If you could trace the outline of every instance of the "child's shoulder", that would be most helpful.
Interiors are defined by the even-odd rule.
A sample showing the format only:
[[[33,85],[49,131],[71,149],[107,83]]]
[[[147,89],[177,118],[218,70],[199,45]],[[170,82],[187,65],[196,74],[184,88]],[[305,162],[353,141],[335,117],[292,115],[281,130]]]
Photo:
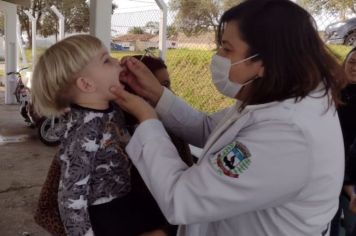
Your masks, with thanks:
[[[133,116],[121,109],[118,105],[114,104],[113,106],[114,114],[114,120],[118,127],[130,129],[138,124],[137,120]]]
[[[61,145],[63,148],[63,152],[69,152],[75,155],[84,151],[88,153],[91,152],[96,152],[100,146],[100,142],[102,134],[99,127],[93,124],[96,118],[92,118],[89,122],[89,117],[85,118],[87,116],[81,116],[77,113],[70,112],[68,115],[68,119],[66,125],[66,129],[64,133],[63,137],[61,141]],[[86,119],[88,120],[86,123],[85,120]]]
[[[112,108],[113,112],[115,115],[116,116],[121,117],[123,116],[125,112],[122,110],[120,106],[115,103],[110,103],[110,105]]]
[[[99,135],[101,129],[102,129],[104,121],[103,120],[104,117],[102,113],[93,112],[76,109],[71,109],[70,113],[67,116],[66,123],[67,123],[66,127],[66,131],[68,135],[73,136],[79,136],[81,137],[86,136],[93,137]]]

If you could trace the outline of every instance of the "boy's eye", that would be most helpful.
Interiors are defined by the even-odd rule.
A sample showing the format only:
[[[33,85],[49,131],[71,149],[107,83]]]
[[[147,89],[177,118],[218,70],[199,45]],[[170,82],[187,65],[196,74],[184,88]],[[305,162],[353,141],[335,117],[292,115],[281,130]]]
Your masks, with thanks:
[[[108,58],[104,60],[104,62],[105,64],[110,62],[110,59]]]

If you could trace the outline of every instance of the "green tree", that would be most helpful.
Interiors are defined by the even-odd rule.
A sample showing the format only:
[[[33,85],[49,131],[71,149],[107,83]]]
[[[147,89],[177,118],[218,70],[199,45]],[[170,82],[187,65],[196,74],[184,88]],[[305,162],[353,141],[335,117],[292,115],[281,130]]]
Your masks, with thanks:
[[[159,35],[159,22],[154,21],[150,21],[146,23],[145,27],[145,31],[151,34]],[[177,28],[174,24],[167,26],[167,38],[169,38],[178,34]]]
[[[151,21],[147,22],[145,26],[146,32],[148,32],[148,33],[157,35],[159,32],[159,22],[154,21]]]
[[[118,7],[118,5],[114,3],[112,3],[112,14],[114,14],[114,12]]]
[[[217,36],[218,25],[219,19],[224,11],[232,6],[237,4],[241,2],[242,0],[181,0],[171,0],[170,5],[170,9],[177,13],[174,24],[180,30],[188,36],[197,35],[210,31],[213,31]]]
[[[32,0],[31,2],[31,6],[30,8],[26,8],[22,6],[18,7],[17,10],[18,15],[21,26],[21,30],[26,32],[29,40],[30,47],[32,47],[32,41],[30,40],[32,36],[30,21],[25,13],[25,10],[28,10],[35,16],[37,12],[38,17],[36,23],[38,31],[39,30],[41,25],[40,22],[43,13],[43,9],[47,6],[46,2],[51,5],[52,1],[36,0]]]
[[[86,0],[58,0],[51,3],[55,5],[64,16],[65,18],[65,32],[85,32],[89,31],[89,6]],[[40,34],[46,37],[58,33],[58,19],[56,15],[48,7],[52,6],[47,4],[44,10],[45,10],[40,20],[41,24],[39,31]],[[46,1],[47,3],[50,1]]]
[[[22,30],[26,31],[29,39],[32,37],[32,33],[30,29],[30,24],[27,16],[24,12],[24,10],[28,10],[32,11],[35,16],[36,12],[38,14],[37,25],[37,32],[46,37],[58,33],[59,29],[57,16],[53,12],[50,8],[54,4],[65,17],[65,32],[89,32],[89,1],[85,0],[31,0],[31,5],[30,9],[22,7],[18,7],[18,13],[20,21],[22,28]],[[112,3],[112,14],[117,7],[118,6]]]
[[[4,16],[0,10],[0,36],[4,35],[5,25],[4,26],[5,23]]]
[[[129,29],[128,32],[128,33],[133,34],[144,34],[145,32],[144,28],[142,27],[133,27]]]
[[[172,38],[170,37],[176,36],[178,35],[178,31],[176,26],[174,25],[171,25],[167,26],[167,38]]]
[[[356,9],[355,5],[356,1],[352,0],[299,0],[298,3],[309,10],[311,13],[316,14],[320,14],[323,12],[335,15],[338,15],[340,19],[345,20],[346,18],[347,13],[351,13],[356,14]]]

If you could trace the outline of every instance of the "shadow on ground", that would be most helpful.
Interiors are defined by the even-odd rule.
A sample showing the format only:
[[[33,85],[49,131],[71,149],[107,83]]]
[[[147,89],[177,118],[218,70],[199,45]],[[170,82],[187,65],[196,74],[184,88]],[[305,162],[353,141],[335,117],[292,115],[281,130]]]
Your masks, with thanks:
[[[49,236],[46,232],[34,223],[33,215],[41,186],[44,181],[50,163],[54,155],[56,148],[44,146],[37,138],[37,131],[26,127],[24,122],[18,110],[18,105],[4,105],[4,88],[0,86],[0,236],[21,236],[25,235],[38,236]]]

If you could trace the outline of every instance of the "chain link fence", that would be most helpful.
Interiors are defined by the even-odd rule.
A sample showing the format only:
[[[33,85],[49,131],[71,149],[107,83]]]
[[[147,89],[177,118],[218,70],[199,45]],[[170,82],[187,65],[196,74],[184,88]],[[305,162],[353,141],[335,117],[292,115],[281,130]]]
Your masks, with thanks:
[[[166,61],[172,82],[172,87],[175,92],[196,108],[208,112],[212,112],[227,106],[233,102],[221,96],[212,85],[209,68],[211,58],[214,53],[216,48],[214,31],[212,30],[196,35],[186,35],[178,26],[182,24],[177,17],[177,13],[169,10],[168,14],[167,37],[167,48],[168,46]],[[160,10],[150,10],[148,11],[142,11],[114,14],[112,18],[112,23],[113,41],[112,48],[116,57],[120,58],[125,55],[134,54],[143,54],[145,49],[150,48],[156,56],[158,56],[159,28]],[[352,46],[356,45],[356,19],[352,27],[347,30],[343,29],[350,23],[341,23],[340,12],[334,9],[329,10],[322,8],[323,1],[317,2],[314,5],[308,4],[303,0],[298,3],[311,13],[314,19],[320,35],[327,44],[331,51],[338,59],[340,64]],[[352,18],[353,14],[349,13],[346,18]]]
[[[167,47],[166,62],[172,83],[172,88],[174,92],[198,109],[205,111],[211,112],[229,105],[232,101],[225,98],[217,92],[211,82],[209,68],[210,60],[216,49],[215,38],[214,32],[208,32],[197,35],[188,36],[178,29],[179,22],[177,22],[175,12],[168,11],[167,40]],[[150,10],[125,13],[120,13],[112,15],[112,25],[113,39],[112,50],[114,51],[113,55],[119,58],[125,55],[139,54],[143,54],[145,49],[149,48],[155,56],[158,56],[160,10]]]
[[[344,6],[345,1],[327,1],[323,0],[319,1],[307,0],[300,0],[299,4],[311,14],[315,20],[316,26],[321,37],[327,45],[338,60],[341,64],[352,47],[356,46],[356,18],[353,18],[356,16],[356,12],[352,12],[346,4]]]
[[[209,67],[211,58],[216,49],[215,34],[213,30],[207,30],[199,34],[187,34],[181,29],[188,21],[183,21],[177,16],[177,12],[172,11],[168,11],[167,30],[167,52],[166,61],[172,82],[172,87],[175,92],[196,108],[208,112],[212,112],[227,106],[233,102],[225,98],[217,92],[211,82]],[[129,12],[121,12],[112,15],[111,29],[112,31],[112,41],[111,48],[114,56],[120,58],[126,55],[143,54],[148,47],[154,55],[158,56],[160,10],[156,6],[156,9],[144,10],[145,7],[135,9],[129,9]],[[356,46],[356,22],[354,9],[345,5],[339,6],[338,3],[346,1],[328,0],[299,0],[298,3],[310,12],[314,18],[320,35],[341,63],[352,46]],[[38,57],[44,49],[53,44],[56,40],[55,36],[45,38],[39,35],[37,36]],[[26,50],[26,55],[31,63],[30,50]],[[150,6],[155,5],[155,1],[151,0]],[[193,0],[195,1],[204,2],[204,0]],[[0,27],[1,25],[1,14],[0,16]],[[67,32],[65,36],[70,36]],[[2,71],[0,67],[0,76]],[[27,42],[31,39],[26,39]]]

